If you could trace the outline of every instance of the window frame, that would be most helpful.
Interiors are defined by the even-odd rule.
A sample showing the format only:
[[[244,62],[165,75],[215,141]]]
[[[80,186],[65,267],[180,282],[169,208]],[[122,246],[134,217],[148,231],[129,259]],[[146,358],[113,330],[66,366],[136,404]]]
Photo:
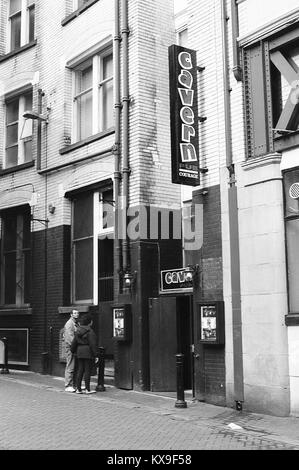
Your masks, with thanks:
[[[18,50],[24,46],[34,41],[35,39],[35,0],[20,0],[21,4],[21,9],[11,14],[10,13],[10,8],[11,0],[9,0],[8,4],[7,21],[7,53],[11,53]],[[16,18],[18,15],[20,18],[20,33],[19,44],[13,46],[12,33],[12,18]],[[33,37],[30,36],[31,26],[31,22],[32,18],[30,14],[33,10],[34,14],[33,19]]]
[[[9,307],[13,308],[20,307],[30,307],[30,301],[25,303],[25,298],[28,297],[31,299],[31,256],[32,252],[31,245],[32,234],[31,223],[31,213],[29,205],[5,210],[0,213],[1,225],[1,238],[0,261],[0,267],[1,271],[0,278],[0,303],[1,307]],[[6,270],[6,264],[5,260],[7,256],[15,253],[15,278],[15,303],[6,303],[5,300],[6,291],[5,282],[7,276],[5,276]],[[4,245],[6,220],[12,216],[16,217],[16,230],[15,232],[16,244],[15,248],[5,249]],[[25,242],[24,231],[27,223],[30,226],[28,246],[25,246],[24,240]],[[26,270],[29,266],[30,275],[28,280],[26,274]],[[29,260],[27,260],[28,266],[26,264],[26,255],[29,254]]]
[[[114,85],[113,66],[112,69],[112,75],[107,78],[103,79],[103,60],[107,57],[111,56],[113,65],[113,48],[111,42],[97,52],[82,59],[79,63],[72,65],[73,110],[72,143],[79,142],[99,133],[104,132],[113,127],[114,108],[113,105],[111,110],[112,116],[112,125],[106,125],[103,121],[104,111],[103,102],[105,97],[103,90],[106,83],[112,82],[112,95]],[[92,107],[91,135],[82,135],[80,128],[80,121],[79,100],[81,96],[91,91]],[[89,67],[91,63],[92,71],[92,83],[90,88],[80,92],[78,90],[78,75]]]
[[[263,36],[258,39],[256,38],[247,44],[241,45],[241,55],[244,73],[244,102],[246,129],[247,158],[259,157],[274,152],[279,152],[299,145],[299,129],[282,132],[278,133],[275,129],[277,125],[275,121],[275,105],[279,108],[279,103],[274,100],[274,89],[273,68],[279,73],[274,63],[274,55],[281,51],[292,47],[299,38],[299,24],[286,27],[273,35]],[[285,112],[285,102],[278,113],[278,121]],[[251,71],[256,68],[256,75]],[[296,110],[299,112],[299,102]],[[290,86],[290,95],[293,89]],[[259,88],[257,97],[256,89]],[[282,64],[281,69],[286,65]],[[259,79],[255,78],[260,74]],[[254,89],[255,93],[251,90]]]
[[[26,105],[26,97],[31,94],[31,110],[33,106],[33,91],[32,87],[28,87],[17,93],[11,94],[5,98],[5,136],[4,140],[5,150],[5,154],[3,164],[5,170],[33,161],[33,153],[31,145],[31,159],[26,158],[26,143],[30,141],[32,145],[33,137],[33,125],[32,120],[29,120],[23,117],[24,112],[30,110]],[[7,123],[8,115],[8,106],[15,101],[18,101],[18,119],[19,120]],[[18,126],[18,141],[13,145],[8,145],[8,128],[17,124]],[[7,150],[16,146],[18,148],[16,164],[8,165]],[[28,132],[27,136],[24,136],[25,129]]]
[[[109,185],[92,192],[88,191],[82,193],[82,195],[92,195],[93,207],[93,234],[88,237],[93,239],[93,248],[92,246],[93,254],[93,261],[92,274],[93,282],[92,288],[93,294],[92,298],[86,299],[76,299],[76,270],[75,249],[74,245],[79,239],[74,240],[74,226],[75,222],[74,213],[74,200],[72,206],[72,236],[71,240],[72,264],[72,284],[71,295],[73,304],[92,304],[97,305],[99,300],[99,271],[98,273],[99,265],[98,261],[99,251],[99,241],[107,238],[114,239],[114,226],[106,228],[103,227],[103,211],[104,205],[101,195],[107,192],[113,191],[113,185]],[[113,276],[108,278],[114,279],[114,272]]]
[[[295,257],[290,253],[289,239],[290,241],[289,231],[293,222],[299,222],[299,199],[297,199],[296,210],[292,209],[288,211],[288,202],[290,199],[288,195],[290,187],[293,183],[292,179],[299,180],[299,166],[287,169],[282,172],[283,178],[283,193],[284,211],[285,233],[285,241],[286,263],[286,277],[287,281],[288,301],[288,315],[295,315],[299,317],[299,304],[297,309],[293,310],[292,305],[294,301],[294,297],[291,291],[292,289],[298,291],[297,286],[293,289],[295,283],[290,278],[291,274],[290,269],[291,264],[290,259]],[[299,238],[298,240],[298,249],[299,247]],[[299,270],[298,273],[299,276]]]

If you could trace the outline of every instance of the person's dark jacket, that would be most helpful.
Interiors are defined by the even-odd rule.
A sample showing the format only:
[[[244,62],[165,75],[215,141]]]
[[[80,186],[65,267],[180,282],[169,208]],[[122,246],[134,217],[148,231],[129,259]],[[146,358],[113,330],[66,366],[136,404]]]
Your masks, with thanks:
[[[77,349],[76,353],[78,358],[90,359],[96,357],[97,355],[96,336],[94,332],[90,326],[79,326],[76,332],[77,344]]]

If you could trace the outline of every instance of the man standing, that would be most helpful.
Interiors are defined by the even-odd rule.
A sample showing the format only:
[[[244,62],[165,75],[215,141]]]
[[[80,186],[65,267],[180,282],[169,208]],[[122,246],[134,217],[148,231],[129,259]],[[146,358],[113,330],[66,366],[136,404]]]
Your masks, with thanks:
[[[78,326],[79,326],[78,320],[80,314],[78,310],[72,309],[69,320],[66,323],[64,327],[64,336],[66,355],[65,378],[65,391],[70,392],[75,392],[76,390],[74,386],[75,384],[74,379],[75,363],[76,359],[75,355],[71,352],[70,347],[71,343],[73,339]]]

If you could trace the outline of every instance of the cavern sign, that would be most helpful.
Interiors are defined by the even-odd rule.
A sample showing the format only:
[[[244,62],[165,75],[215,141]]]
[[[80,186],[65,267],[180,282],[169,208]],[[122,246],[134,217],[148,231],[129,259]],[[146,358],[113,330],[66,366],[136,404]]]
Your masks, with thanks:
[[[194,186],[199,185],[200,181],[199,177],[198,138],[198,110],[197,87],[197,72],[196,51],[172,44],[169,48],[170,101],[171,148],[172,168],[172,182],[174,183]]]
[[[192,291],[193,287],[192,282],[188,281],[186,272],[184,268],[179,269],[165,270],[161,271],[161,286],[160,293],[170,293],[176,291]]]

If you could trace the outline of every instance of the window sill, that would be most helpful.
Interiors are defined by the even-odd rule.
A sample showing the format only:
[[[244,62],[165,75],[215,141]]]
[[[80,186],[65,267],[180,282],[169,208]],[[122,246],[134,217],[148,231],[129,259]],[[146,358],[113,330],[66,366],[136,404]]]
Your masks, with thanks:
[[[33,47],[37,44],[37,40],[34,40],[25,45],[10,52],[4,55],[1,55],[0,58],[0,63],[23,52]]]
[[[25,169],[33,167],[35,165],[35,161],[30,161],[32,162],[29,162],[5,169],[0,170],[0,176],[4,176],[2,175],[13,173],[17,171],[21,171]]]
[[[10,308],[0,307],[0,316],[23,315],[32,315],[32,308],[26,307],[21,308],[23,307]]]
[[[60,149],[59,152],[61,155],[65,154],[82,147],[88,144],[107,136],[114,133],[115,131],[114,126],[113,128],[109,128],[108,130],[102,132],[91,136],[85,139],[75,143],[67,146]]]
[[[89,2],[83,5],[79,8],[66,17],[61,21],[62,26],[64,26],[70,22],[74,19],[78,17],[79,15],[85,11],[95,3],[99,0],[90,0]]]

